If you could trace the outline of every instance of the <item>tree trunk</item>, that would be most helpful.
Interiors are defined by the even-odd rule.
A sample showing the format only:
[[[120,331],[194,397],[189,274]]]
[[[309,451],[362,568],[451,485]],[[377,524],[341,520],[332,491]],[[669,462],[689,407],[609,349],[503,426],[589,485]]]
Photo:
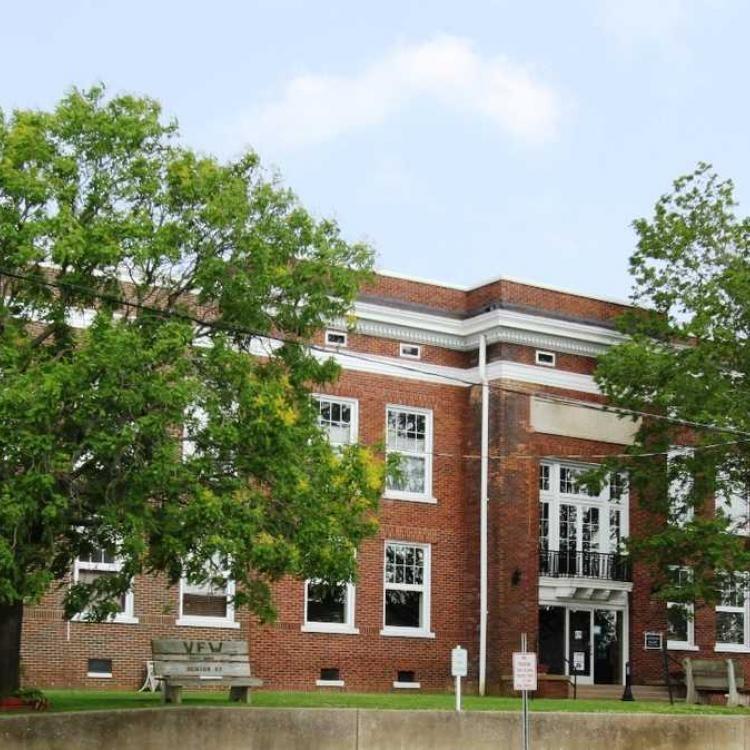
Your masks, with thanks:
[[[20,657],[21,635],[23,616],[23,606],[21,602],[10,604],[0,604],[0,698],[11,694],[20,687]]]

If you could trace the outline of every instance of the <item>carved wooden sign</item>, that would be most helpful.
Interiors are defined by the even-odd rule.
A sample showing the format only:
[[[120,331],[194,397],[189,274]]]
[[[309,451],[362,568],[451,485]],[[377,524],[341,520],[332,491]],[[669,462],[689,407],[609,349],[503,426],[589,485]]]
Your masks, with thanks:
[[[191,676],[201,679],[220,679],[224,677],[250,677],[250,668],[248,654],[248,645],[246,641],[175,640],[169,639],[157,639],[152,642],[153,655],[157,673],[164,676]]]

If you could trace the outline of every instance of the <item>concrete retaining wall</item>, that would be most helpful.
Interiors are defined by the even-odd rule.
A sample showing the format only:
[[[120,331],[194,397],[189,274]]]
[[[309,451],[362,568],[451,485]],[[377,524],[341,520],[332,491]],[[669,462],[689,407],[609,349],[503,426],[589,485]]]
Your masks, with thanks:
[[[0,717],[0,747],[4,750],[99,750],[104,747],[126,750],[380,750],[509,750],[521,747],[519,715],[491,712],[456,713],[441,711],[387,711],[332,709],[257,709],[173,707],[165,710],[151,709]],[[750,716],[681,716],[677,715],[534,713],[531,718],[532,730],[531,745],[534,750],[744,750],[750,750]]]

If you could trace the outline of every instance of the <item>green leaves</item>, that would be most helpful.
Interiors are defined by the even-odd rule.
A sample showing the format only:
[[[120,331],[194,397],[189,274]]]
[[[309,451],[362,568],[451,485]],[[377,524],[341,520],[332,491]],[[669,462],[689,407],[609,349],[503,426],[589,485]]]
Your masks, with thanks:
[[[31,601],[69,574],[74,558],[93,546],[109,545],[123,562],[122,574],[70,588],[65,598],[68,616],[86,607],[96,619],[108,616],[135,574],[162,570],[173,583],[186,573],[199,578],[206,560],[220,559],[238,583],[236,602],[254,608],[264,619],[273,615],[269,582],[287,574],[345,580],[355,576],[354,549],[374,528],[373,515],[382,484],[382,466],[369,451],[357,446],[337,455],[320,435],[309,392],[338,376],[336,365],[317,361],[303,343],[330,320],[347,316],[359,285],[371,273],[372,253],[366,246],[344,242],[335,223],[312,218],[290,191],[265,174],[253,152],[227,164],[194,152],[178,143],[176,125],[163,122],[158,102],[130,96],[107,97],[103,86],[84,91],[72,90],[53,111],[0,113],[0,602]],[[182,425],[198,405],[206,420],[188,419],[195,452],[183,457]],[[287,343],[271,346],[272,337]]]
[[[633,222],[639,240],[630,262],[634,283],[633,300],[645,308],[634,309],[619,321],[620,328],[630,339],[601,356],[595,379],[613,404],[657,415],[652,419],[644,419],[626,465],[642,509],[646,512],[629,543],[630,550],[651,564],[657,572],[657,589],[670,599],[716,601],[721,592],[717,572],[750,570],[750,556],[743,538],[729,532],[729,518],[716,514],[714,497],[741,493],[748,501],[750,466],[750,219],[737,217],[732,181],[722,181],[707,164],[699,164],[695,172],[675,180],[673,191],[657,200],[653,217]],[[691,488],[682,500],[694,519],[680,525],[664,524],[674,490],[680,483]],[[691,566],[694,574],[687,584],[687,598],[678,599],[666,571],[677,564]],[[686,460],[667,462],[666,455],[671,446],[692,445],[695,449]],[[686,427],[694,422],[708,427]]]

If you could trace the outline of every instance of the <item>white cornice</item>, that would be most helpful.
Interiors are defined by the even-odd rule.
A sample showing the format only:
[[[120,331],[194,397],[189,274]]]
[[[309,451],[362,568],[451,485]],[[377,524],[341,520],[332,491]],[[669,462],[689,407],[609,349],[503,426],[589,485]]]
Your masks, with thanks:
[[[488,343],[506,342],[588,356],[597,356],[611,346],[625,340],[622,335],[608,328],[503,309],[494,310],[466,319],[461,319],[365,302],[356,302],[353,311],[357,320],[357,331],[363,334],[427,344],[457,350],[469,350],[477,348],[480,334],[487,336]]]

